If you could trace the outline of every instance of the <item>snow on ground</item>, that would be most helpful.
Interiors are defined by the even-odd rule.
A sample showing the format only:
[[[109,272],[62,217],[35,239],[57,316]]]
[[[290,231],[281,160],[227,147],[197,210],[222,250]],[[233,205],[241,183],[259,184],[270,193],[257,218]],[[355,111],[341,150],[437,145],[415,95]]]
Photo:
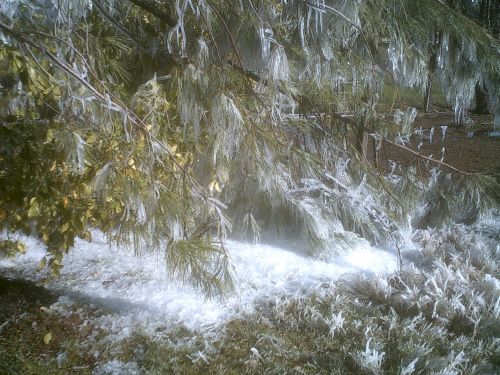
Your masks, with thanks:
[[[221,326],[229,319],[239,314],[252,312],[256,301],[273,297],[284,293],[292,295],[304,293],[325,282],[332,282],[347,273],[360,272],[378,273],[393,272],[396,268],[397,262],[394,254],[367,245],[358,247],[327,262],[304,257],[283,249],[266,245],[228,241],[227,246],[235,271],[236,294],[223,301],[206,299],[198,292],[188,287],[180,285],[167,277],[162,257],[158,255],[135,257],[132,250],[108,245],[101,233],[94,233],[93,243],[77,239],[74,249],[66,256],[60,278],[49,283],[48,287],[63,295],[53,308],[64,314],[66,304],[71,304],[73,300],[82,301],[107,309],[110,313],[101,317],[100,325],[121,337],[126,337],[137,328],[152,334],[160,327],[173,327],[183,324],[189,328],[202,332]],[[31,237],[19,236],[27,244],[28,252],[15,259],[0,259],[0,273],[36,281],[42,280],[44,273],[37,271],[39,263],[45,253],[45,247],[41,242]]]

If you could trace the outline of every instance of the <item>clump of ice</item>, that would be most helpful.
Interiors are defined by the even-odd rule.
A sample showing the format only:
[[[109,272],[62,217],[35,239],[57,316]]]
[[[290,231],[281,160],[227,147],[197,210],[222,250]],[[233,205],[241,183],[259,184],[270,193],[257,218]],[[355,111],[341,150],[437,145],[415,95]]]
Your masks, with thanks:
[[[252,312],[257,300],[284,294],[295,295],[313,290],[322,283],[334,281],[344,274],[362,271],[372,273],[393,272],[396,268],[395,254],[364,245],[354,248],[346,254],[337,256],[329,262],[304,257],[287,250],[267,245],[228,241],[227,247],[235,272],[236,293],[224,300],[208,300],[200,293],[169,278],[161,254],[136,257],[132,250],[108,245],[102,234],[94,233],[93,243],[77,239],[74,249],[66,256],[60,278],[50,282],[47,287],[64,295],[57,304],[64,311],[64,306],[74,300],[82,301],[110,311],[100,317],[98,325],[121,337],[126,337],[138,329],[153,334],[158,327],[175,327],[181,324],[196,331],[205,332],[214,327],[221,327],[225,322],[239,314]],[[39,262],[45,254],[45,248],[42,243],[30,237],[20,237],[27,244],[28,252],[16,258],[0,260],[0,272],[37,281],[43,278],[43,273],[36,272]]]
[[[129,362],[125,363],[117,360],[114,360],[97,367],[93,372],[94,375],[116,375],[127,374],[132,375],[136,374],[138,375],[143,373],[137,363],[133,362]]]

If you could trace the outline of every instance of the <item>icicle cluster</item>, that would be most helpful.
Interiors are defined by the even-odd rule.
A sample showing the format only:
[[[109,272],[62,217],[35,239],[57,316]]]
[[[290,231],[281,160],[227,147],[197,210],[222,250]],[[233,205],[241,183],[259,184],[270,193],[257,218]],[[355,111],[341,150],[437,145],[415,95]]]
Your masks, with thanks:
[[[235,154],[240,144],[243,137],[243,119],[237,107],[232,99],[223,94],[213,99],[212,108],[212,117],[211,128],[215,134],[214,147],[214,164],[215,164],[219,155],[221,155],[230,160]]]

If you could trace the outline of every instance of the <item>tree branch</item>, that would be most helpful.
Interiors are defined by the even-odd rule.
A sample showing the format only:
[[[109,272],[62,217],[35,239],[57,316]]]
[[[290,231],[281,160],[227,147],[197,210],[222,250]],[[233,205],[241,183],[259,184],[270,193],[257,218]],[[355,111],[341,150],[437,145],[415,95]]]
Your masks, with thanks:
[[[170,27],[174,27],[177,22],[169,13],[164,10],[165,6],[154,0],[129,0],[130,2],[144,10],[150,13],[164,22]]]
[[[383,138],[384,142],[398,148],[403,151],[407,152],[432,163],[439,165],[448,169],[454,172],[470,176],[478,174],[476,173],[472,173],[461,170],[447,163],[424,155],[406,146],[397,143],[387,139]],[[347,118],[336,113],[329,114],[334,118],[340,121],[353,127],[358,128],[362,127],[361,125],[349,118]],[[375,138],[375,136],[369,133],[367,134],[373,138]]]

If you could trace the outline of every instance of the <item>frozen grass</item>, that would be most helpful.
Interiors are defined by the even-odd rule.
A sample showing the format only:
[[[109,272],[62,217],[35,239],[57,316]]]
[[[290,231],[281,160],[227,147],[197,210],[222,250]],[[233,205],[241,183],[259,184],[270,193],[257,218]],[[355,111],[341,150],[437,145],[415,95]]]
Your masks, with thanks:
[[[103,320],[102,324],[111,327],[119,334],[126,336],[135,325],[152,332],[167,321],[172,325],[183,324],[190,329],[201,331],[222,324],[235,314],[253,312],[254,301],[282,293],[293,295],[306,292],[320,283],[334,280],[344,273],[361,271],[370,272],[392,272],[395,268],[395,259],[393,254],[369,246],[359,247],[329,263],[301,256],[279,248],[260,244],[254,245],[230,241],[227,245],[235,272],[236,293],[225,300],[207,300],[199,293],[170,279],[165,271],[162,256],[157,254],[137,258],[130,250],[107,245],[98,233],[94,233],[94,241],[90,243],[82,240],[77,241],[74,249],[66,256],[60,278],[49,282],[48,287],[75,300],[85,301],[115,312],[107,321]],[[17,277],[38,281],[45,277],[44,272],[37,272],[38,265],[44,254],[44,245],[30,237],[21,237],[30,250],[15,259],[0,260],[0,267]]]
[[[194,374],[202,373],[413,374],[497,374],[500,370],[500,301],[498,219],[493,217],[478,224],[475,231],[462,225],[414,233],[414,251],[406,253],[405,268],[401,274],[394,274],[395,260],[392,254],[368,247],[360,247],[327,263],[303,257],[275,247],[230,242],[228,246],[237,275],[238,294],[224,301],[207,301],[191,289],[173,284],[163,271],[161,259],[138,259],[123,249],[110,248],[98,239],[93,243],[78,242],[74,252],[67,257],[61,278],[48,285],[64,295],[47,311],[65,321],[77,315],[81,345],[93,360],[91,368],[98,374],[125,373],[171,373]],[[17,259],[1,261],[2,272],[34,279],[42,277],[34,272],[43,250],[36,241],[27,238],[29,252]],[[52,367],[56,356],[65,351],[52,352]]]

